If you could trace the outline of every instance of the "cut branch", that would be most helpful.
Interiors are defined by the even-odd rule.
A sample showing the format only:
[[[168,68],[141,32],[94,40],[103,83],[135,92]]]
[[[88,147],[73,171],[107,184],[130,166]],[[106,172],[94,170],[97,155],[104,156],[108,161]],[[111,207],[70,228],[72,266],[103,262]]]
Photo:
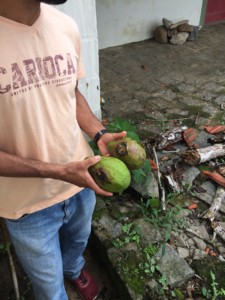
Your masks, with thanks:
[[[219,222],[214,222],[214,220],[211,224],[212,229],[213,227],[214,233],[212,241],[215,239],[216,235],[218,235],[224,242],[225,240],[225,232],[224,228],[223,223]]]
[[[220,208],[223,201],[225,201],[225,188],[218,186],[217,189],[215,197],[212,202],[210,207],[206,212],[205,211],[201,217],[205,219],[210,219],[208,220],[213,221],[215,218]]]
[[[12,255],[10,249],[10,242],[11,244],[9,237],[5,224],[3,221],[4,220],[0,220],[0,225],[6,247],[7,255],[8,253],[9,263],[10,267],[13,281],[15,293],[16,295],[16,300],[20,300],[19,287],[16,272],[14,263]]]
[[[196,166],[197,165],[216,158],[220,157],[225,156],[225,145],[221,144],[216,144],[212,146],[210,146],[205,148],[195,149],[188,150],[182,153],[180,153],[180,156],[187,164]]]
[[[162,209],[165,210],[166,210],[165,197],[165,190],[162,184],[161,179],[161,175],[159,169],[159,164],[157,154],[155,148],[156,147],[153,147],[153,151],[157,167],[157,171],[158,183],[161,193],[161,199],[160,199],[162,203]]]

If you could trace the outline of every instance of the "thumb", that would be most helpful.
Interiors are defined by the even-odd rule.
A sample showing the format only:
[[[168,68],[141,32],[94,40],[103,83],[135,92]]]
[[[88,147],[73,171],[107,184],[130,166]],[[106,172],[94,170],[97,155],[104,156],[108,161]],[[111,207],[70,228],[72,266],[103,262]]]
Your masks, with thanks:
[[[114,139],[117,139],[115,140],[123,138],[127,135],[127,132],[125,131],[123,131],[119,133],[114,133],[113,135]]]
[[[101,156],[100,155],[96,155],[96,156],[89,157],[87,160],[87,167],[89,167],[96,164],[101,160]]]

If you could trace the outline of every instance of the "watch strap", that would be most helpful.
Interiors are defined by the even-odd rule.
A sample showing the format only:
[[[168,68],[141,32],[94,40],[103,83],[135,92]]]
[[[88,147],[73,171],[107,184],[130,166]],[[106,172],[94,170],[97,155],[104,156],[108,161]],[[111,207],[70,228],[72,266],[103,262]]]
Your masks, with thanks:
[[[95,136],[94,139],[94,141],[97,145],[97,143],[103,134],[104,135],[106,133],[107,133],[109,132],[105,129],[98,131]]]

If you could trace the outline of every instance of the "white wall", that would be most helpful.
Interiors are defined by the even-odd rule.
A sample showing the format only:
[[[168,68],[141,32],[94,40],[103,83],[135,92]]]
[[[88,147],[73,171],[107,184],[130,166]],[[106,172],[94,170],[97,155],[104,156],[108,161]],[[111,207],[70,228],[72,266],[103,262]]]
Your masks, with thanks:
[[[152,37],[155,27],[162,24],[162,18],[170,19],[174,23],[188,18],[190,25],[199,25],[202,5],[203,0],[96,0],[97,19],[97,23],[99,42],[99,47],[100,49],[148,39]]]
[[[79,84],[80,91],[84,94],[92,110],[97,117],[101,118],[100,100],[99,75],[98,41],[95,0],[68,0],[65,4],[55,7],[62,11],[74,18],[78,25],[80,30],[82,43],[82,49],[84,66],[86,74],[85,78],[80,81]]]

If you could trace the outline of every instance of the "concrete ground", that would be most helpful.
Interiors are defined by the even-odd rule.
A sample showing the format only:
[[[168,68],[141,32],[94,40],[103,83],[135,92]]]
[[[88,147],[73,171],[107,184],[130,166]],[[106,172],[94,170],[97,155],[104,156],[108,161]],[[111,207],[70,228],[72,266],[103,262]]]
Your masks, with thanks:
[[[137,127],[141,136],[161,132],[163,128],[178,119],[189,126],[195,124],[201,126],[205,124],[221,122],[221,118],[224,119],[224,115],[221,108],[225,102],[225,59],[224,55],[225,51],[225,23],[221,23],[202,28],[199,32],[198,39],[194,42],[189,41],[181,45],[161,44],[152,39],[146,41],[105,49],[100,51],[100,72],[101,94],[105,101],[103,108],[103,118],[111,119],[117,115],[133,122]]]

